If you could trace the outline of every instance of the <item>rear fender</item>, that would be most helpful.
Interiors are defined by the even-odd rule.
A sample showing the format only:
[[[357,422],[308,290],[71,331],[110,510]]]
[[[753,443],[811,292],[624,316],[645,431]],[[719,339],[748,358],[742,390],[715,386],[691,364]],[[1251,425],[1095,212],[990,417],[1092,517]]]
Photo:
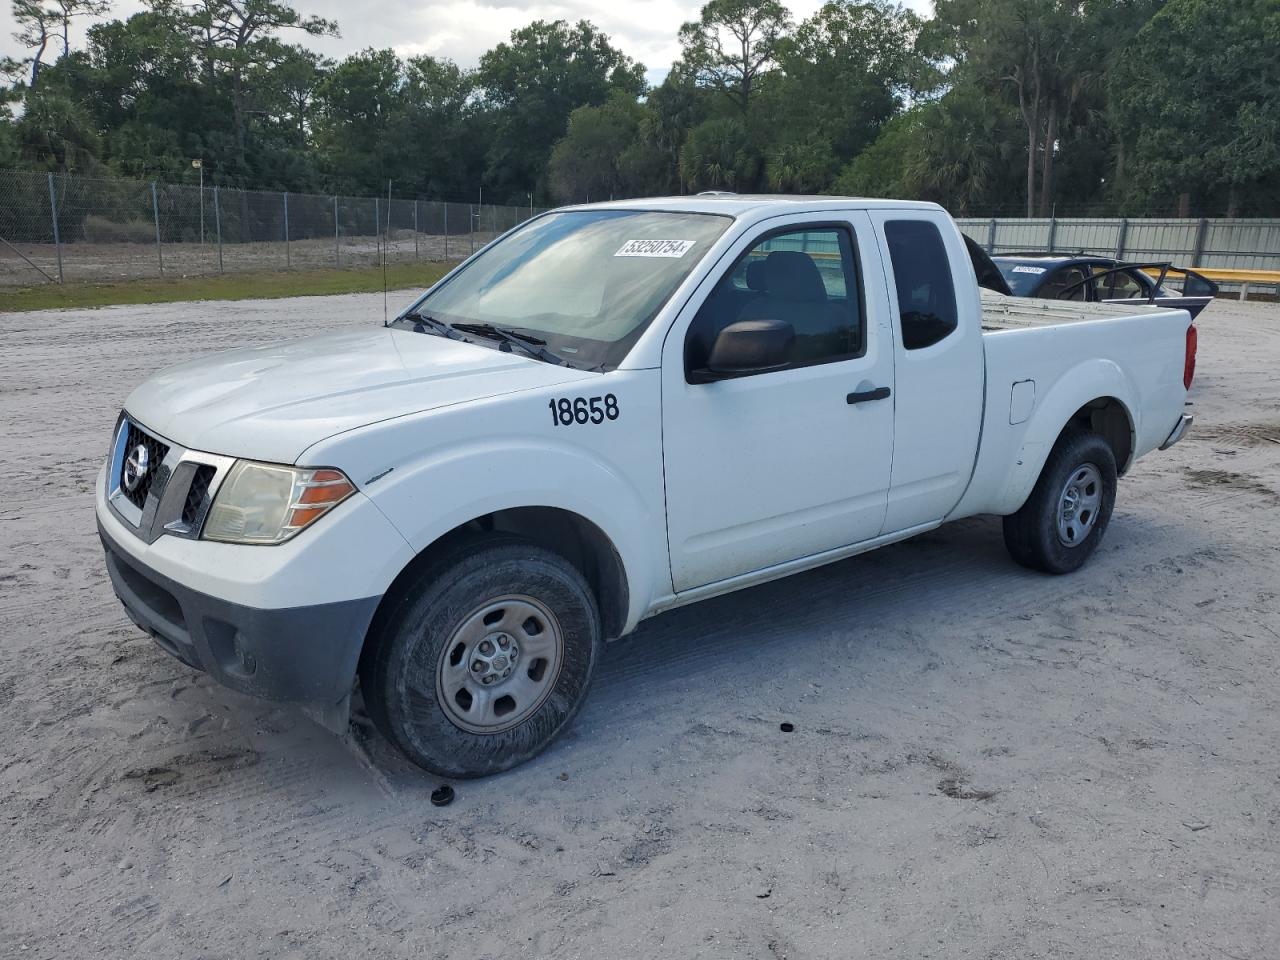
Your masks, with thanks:
[[[1054,445],[1075,414],[1090,402],[1111,397],[1122,405],[1129,422],[1131,450],[1140,425],[1135,418],[1137,407],[1135,387],[1116,362],[1094,357],[1067,370],[1050,389],[1042,401],[1037,402],[1029,421],[1003,493],[998,500],[996,514],[1015,513],[1027,500]],[[1117,462],[1117,467],[1122,473],[1129,464]]]

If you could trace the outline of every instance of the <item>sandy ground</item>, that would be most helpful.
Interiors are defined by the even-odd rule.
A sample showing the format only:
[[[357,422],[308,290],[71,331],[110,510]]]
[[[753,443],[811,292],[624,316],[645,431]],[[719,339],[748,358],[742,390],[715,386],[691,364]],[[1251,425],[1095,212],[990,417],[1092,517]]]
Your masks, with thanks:
[[[129,623],[109,590],[94,530],[89,489],[128,389],[159,365],[218,348],[382,319],[381,295],[251,303],[176,305],[1,316],[0,450],[0,958],[194,957],[919,958],[1273,958],[1280,955],[1280,396],[1280,308],[1220,301],[1203,317],[1194,437],[1140,463],[1122,485],[1113,523],[1101,551],[1079,575],[1047,579],[1011,564],[994,519],[974,519],[859,559],[658,617],[608,650],[589,704],[568,736],[537,761],[499,778],[460,784],[454,805],[435,809],[426,798],[435,785],[362,726],[340,740],[291,711],[228,693],[169,658]]]

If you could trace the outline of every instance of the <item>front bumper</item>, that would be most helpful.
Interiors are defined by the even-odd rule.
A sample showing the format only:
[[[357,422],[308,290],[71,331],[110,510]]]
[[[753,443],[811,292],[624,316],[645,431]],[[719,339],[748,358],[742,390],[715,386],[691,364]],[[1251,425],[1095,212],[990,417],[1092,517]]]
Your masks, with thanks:
[[[329,708],[341,702],[350,692],[361,645],[380,599],[376,597],[267,610],[235,603],[185,586],[140,562],[112,537],[99,519],[98,528],[112,585],[130,618],[167,652],[187,665],[206,672],[224,686],[252,696]]]

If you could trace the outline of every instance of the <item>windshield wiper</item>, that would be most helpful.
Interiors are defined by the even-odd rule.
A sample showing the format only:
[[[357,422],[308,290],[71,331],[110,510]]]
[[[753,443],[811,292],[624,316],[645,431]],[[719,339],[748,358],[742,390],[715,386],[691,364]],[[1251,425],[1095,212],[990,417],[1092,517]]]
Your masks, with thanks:
[[[411,320],[414,324],[414,332],[425,332],[429,329],[446,338],[467,342],[467,338],[460,333],[451,325],[445,322],[421,313],[410,312],[402,315],[396,319],[403,320]]]
[[[487,323],[460,323],[452,326],[456,330],[476,334],[499,340],[510,346],[518,347],[530,355],[549,363],[556,365],[569,366],[568,361],[545,348],[546,341],[533,335],[508,328],[503,328]]]

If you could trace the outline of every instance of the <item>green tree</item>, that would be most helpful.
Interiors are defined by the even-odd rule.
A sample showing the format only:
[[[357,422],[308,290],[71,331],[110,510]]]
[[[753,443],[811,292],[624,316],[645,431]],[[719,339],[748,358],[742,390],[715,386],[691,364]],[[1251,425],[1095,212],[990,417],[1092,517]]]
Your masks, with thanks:
[[[563,202],[582,202],[592,196],[598,200],[633,193],[632,177],[637,171],[628,162],[631,156],[629,152],[638,139],[644,108],[626,94],[616,94],[603,105],[578,107],[570,116],[566,136],[555,145],[550,156],[549,177],[553,197]]]
[[[915,14],[887,0],[833,0],[798,26],[793,36],[780,45],[780,60],[786,79],[778,88],[779,109],[790,138],[826,141],[833,155],[847,160],[858,154],[874,140],[882,125],[900,110],[907,94],[918,85],[930,81],[928,61],[919,55],[914,44],[922,23]]]
[[[427,196],[459,197],[467,195],[474,182],[474,171],[482,169],[488,144],[478,106],[475,102],[476,72],[462,69],[449,60],[424,56],[409,58],[405,66],[406,84],[404,93],[407,115],[404,137],[411,150],[398,172],[404,183],[412,183],[415,192]]]
[[[886,123],[875,143],[843,168],[835,186],[837,192],[854,196],[895,197],[929,200],[940,203],[957,216],[980,213],[1000,205],[1017,183],[1018,116],[1009,108],[972,87],[957,87],[935,102],[922,103]]]
[[[49,44],[53,40],[58,20],[57,9],[41,0],[13,0],[12,15],[17,27],[13,34],[15,40],[23,47],[31,51],[28,59],[22,62],[30,64],[29,88],[35,90],[43,64],[43,58]]]
[[[719,117],[708,120],[691,130],[682,150],[680,160],[680,175],[690,190],[722,189],[741,192],[754,189],[759,178],[761,159],[759,149],[751,138],[743,121],[735,117]]]
[[[683,62],[699,82],[732,98],[746,117],[762,75],[776,67],[780,45],[791,26],[791,19],[786,7],[778,0],[711,0],[701,8],[699,19],[682,25],[679,33]]]
[[[545,176],[552,145],[565,134],[570,113],[578,107],[602,105],[615,91],[637,97],[645,91],[644,68],[612,45],[606,35],[586,20],[573,24],[560,20],[552,22],[538,21],[511,33],[510,41],[501,43],[481,56],[477,78],[491,115],[492,129],[486,178],[491,189],[500,197],[523,197],[526,190],[537,189],[545,193]]]
[[[1026,135],[1025,174],[1026,214],[1048,214],[1052,196],[1053,159],[1059,142],[1059,129],[1063,116],[1070,113],[1093,76],[1097,44],[1090,28],[1096,23],[1082,0],[937,0],[934,27],[948,36],[959,65],[956,73],[963,82],[971,82],[990,91],[1011,94],[1018,107]]]
[[[198,4],[185,15],[202,43],[207,75],[212,82],[218,68],[224,70],[230,82],[238,173],[243,176],[247,169],[248,114],[251,107],[246,79],[252,71],[277,63],[286,49],[278,38],[280,31],[294,29],[313,36],[337,36],[337,24],[322,18],[302,15],[288,4],[279,0],[198,0]],[[151,0],[159,8],[171,0]]]
[[[767,156],[765,166],[767,184],[770,189],[782,193],[817,193],[828,188],[838,164],[829,141],[819,136],[800,141],[787,141],[773,148]]]
[[[90,28],[83,62],[75,55],[57,66],[73,96],[91,112],[98,129],[103,131],[103,160],[118,172],[132,176],[174,178],[188,175],[190,158],[203,158],[215,183],[220,171],[234,167],[235,162],[229,102],[222,84],[202,82],[199,47],[181,11],[158,5],[127,18],[96,24]]]
[[[405,79],[402,64],[393,51],[369,49],[343,59],[324,79],[318,92],[323,105],[315,133],[316,143],[334,191],[350,193],[379,194],[385,191],[387,178],[394,179],[395,168],[394,153],[406,147],[395,134],[404,114],[404,93]]]
[[[80,104],[52,84],[44,84],[37,94],[26,99],[23,113],[17,122],[15,131],[18,149],[28,164],[34,167],[65,172],[94,170],[99,150],[99,138],[90,113]]]
[[[654,167],[650,171],[654,191],[660,193],[683,192],[683,180],[680,174],[680,155],[690,130],[705,120],[709,115],[708,93],[699,87],[693,74],[681,63],[676,63],[661,84],[650,92],[646,100],[647,109],[641,121],[641,139]]]
[[[1182,194],[1198,196],[1203,202],[1223,202],[1227,216],[1237,215],[1246,201],[1280,194],[1280,4],[1273,0],[1172,0],[1140,32],[1130,51],[1112,75],[1110,87],[1122,122],[1132,135],[1132,165],[1137,199],[1149,205],[1163,196]]]
[[[64,57],[70,54],[70,27],[72,20],[82,17],[101,17],[111,9],[110,0],[52,0],[51,10],[55,13],[61,28],[61,37]]]

